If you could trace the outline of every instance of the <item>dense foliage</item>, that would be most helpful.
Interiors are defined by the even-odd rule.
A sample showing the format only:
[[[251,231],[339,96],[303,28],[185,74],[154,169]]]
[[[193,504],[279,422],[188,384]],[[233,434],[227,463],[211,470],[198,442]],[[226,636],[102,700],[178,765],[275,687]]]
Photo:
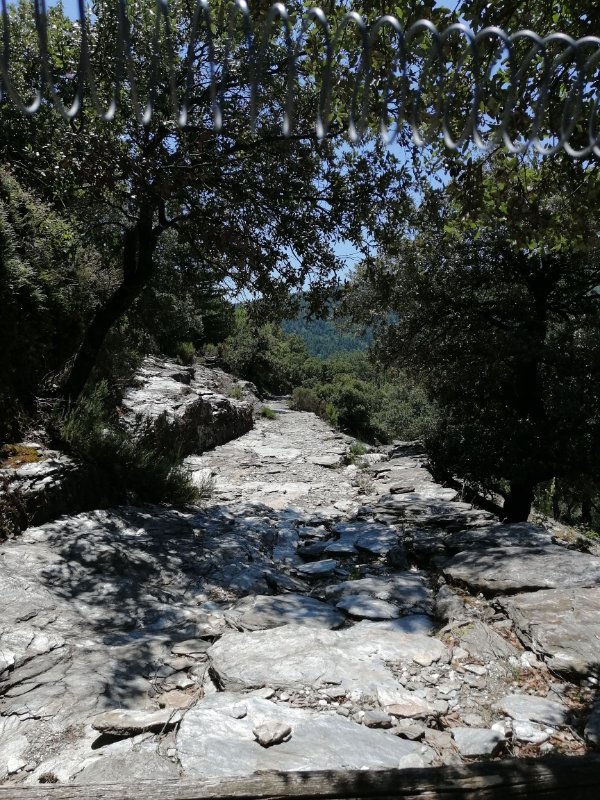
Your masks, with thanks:
[[[533,504],[569,521],[598,526],[600,514],[600,256],[598,250],[600,179],[595,161],[508,155],[496,145],[483,155],[464,147],[451,153],[433,145],[415,155],[403,129],[400,148],[387,150],[369,136],[361,149],[343,145],[358,53],[348,37],[340,64],[329,136],[319,143],[313,133],[323,45],[313,40],[300,60],[295,136],[285,141],[280,129],[285,103],[285,49],[280,35],[270,39],[256,133],[249,129],[248,54],[241,34],[234,39],[223,103],[225,131],[216,136],[212,122],[204,39],[186,62],[191,20],[189,3],[171,0],[177,88],[191,78],[189,127],[183,131],[172,123],[166,60],[157,63],[158,87],[151,124],[141,124],[124,81],[119,91],[120,111],[109,126],[97,120],[88,95],[80,117],[70,125],[59,122],[46,97],[37,115],[25,118],[7,101],[0,106],[0,441],[17,440],[41,409],[58,406],[54,429],[58,440],[87,460],[96,460],[141,497],[184,498],[187,489],[178,479],[176,449],[158,451],[138,436],[138,453],[116,424],[114,411],[122,388],[145,353],[163,353],[190,364],[199,351],[217,352],[228,369],[255,383],[262,394],[292,393],[294,406],[314,411],[367,441],[425,437],[439,475],[464,479],[505,499],[505,516],[523,520]],[[463,19],[475,29],[495,23],[506,28],[562,29],[575,37],[598,31],[597,3],[533,0],[528,5],[464,0],[451,9],[426,0],[390,7],[384,2],[365,0],[354,7],[371,18],[393,10],[405,25],[425,15],[441,26]],[[538,57],[520,83],[515,123],[523,129],[535,123],[547,138],[563,112],[573,67],[568,53],[553,76],[546,120],[533,120],[542,64]],[[114,51],[115,6],[107,0],[93,2],[89,38],[99,99],[107,105],[118,56]],[[49,45],[54,89],[67,103],[76,71],[79,31],[58,5],[50,10]],[[38,78],[32,2],[10,4],[12,78],[25,96]],[[131,0],[133,68],[143,98],[147,93],[154,17],[146,0]],[[345,267],[338,255],[340,242],[349,242],[366,256],[349,282],[342,314],[363,326],[363,336],[333,323]],[[480,113],[490,124],[497,118],[507,78],[506,60],[491,49],[481,57],[492,68]],[[456,81],[447,111],[454,128],[469,105],[469,81]],[[381,89],[391,56],[384,35],[373,51],[374,86]],[[227,14],[215,13],[213,37],[216,52],[223,52],[227,35]],[[457,34],[443,44],[448,62],[464,50]],[[332,22],[339,21],[350,3],[323,3]],[[424,125],[431,107],[433,87],[425,82],[421,99]],[[290,315],[289,298],[300,290],[305,295],[299,316]],[[252,23],[261,24],[269,4],[254,3]],[[581,85],[582,103],[590,104],[595,82]],[[417,63],[428,47],[426,34],[414,51]],[[291,0],[290,13],[299,16],[306,4]],[[575,145],[587,135],[581,126],[572,132]]]
[[[254,383],[259,392],[274,394],[292,393],[292,406],[298,409],[314,412],[328,420],[331,424],[368,441],[388,442],[395,438],[410,439],[421,438],[430,430],[435,414],[432,404],[428,402],[423,391],[398,370],[381,368],[365,351],[339,352],[326,359],[319,359],[309,354],[307,343],[301,336],[285,334],[280,326],[273,323],[260,325],[243,307],[236,310],[235,326],[232,332],[216,350],[225,367],[241,377]]]

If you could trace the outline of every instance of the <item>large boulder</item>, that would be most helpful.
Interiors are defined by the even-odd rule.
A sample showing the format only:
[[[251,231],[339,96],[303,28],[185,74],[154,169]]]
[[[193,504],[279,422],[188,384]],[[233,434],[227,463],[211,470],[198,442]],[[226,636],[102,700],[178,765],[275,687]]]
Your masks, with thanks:
[[[452,580],[463,583],[471,589],[491,595],[501,593],[557,588],[590,587],[600,586],[600,559],[556,545],[543,545],[527,547],[509,546],[483,548],[461,552],[448,561],[444,567],[444,574]]]
[[[600,667],[600,588],[563,588],[516,594],[498,601],[514,622],[516,631],[521,640],[539,654],[544,656],[549,667],[561,673],[594,674]],[[585,561],[599,561],[588,556],[579,556]]]
[[[340,716],[295,709],[259,698],[221,693],[208,698],[186,714],[177,737],[177,751],[185,776],[198,776],[216,778],[247,776],[262,770],[284,771],[370,769],[426,766],[433,760],[434,751],[429,747],[356,724]],[[263,747],[256,739],[254,731],[262,725],[275,723],[285,725],[292,733],[286,740],[269,747]]]
[[[290,624],[268,630],[226,634],[212,646],[208,653],[212,670],[222,688],[230,690],[245,690],[267,686],[285,688],[318,687],[328,684],[334,684],[375,696],[377,687],[384,685],[396,686],[392,673],[388,666],[389,662],[428,665],[439,660],[448,660],[447,650],[439,640],[420,634],[408,634],[388,623],[371,623],[363,622],[345,630],[335,631]]]
[[[243,435],[253,427],[253,413],[250,403],[230,398],[208,387],[205,371],[195,367],[183,367],[171,362],[150,357],[145,359],[134,379],[133,386],[126,392],[122,402],[124,423],[134,431],[141,425],[143,430],[154,429],[157,434],[166,435],[175,436],[180,446],[182,455],[199,453]]]

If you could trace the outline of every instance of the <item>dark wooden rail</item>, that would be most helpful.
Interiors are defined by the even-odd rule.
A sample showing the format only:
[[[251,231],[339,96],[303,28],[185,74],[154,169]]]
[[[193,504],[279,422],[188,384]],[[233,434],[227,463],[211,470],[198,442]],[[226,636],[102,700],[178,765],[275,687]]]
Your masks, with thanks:
[[[512,800],[516,798],[543,798],[547,800],[600,800],[600,754],[583,757],[551,757],[533,760],[518,759],[440,768],[371,771],[321,771],[298,773],[263,772],[244,779],[182,781],[178,782],[142,782],[132,785],[86,785],[44,784],[29,787],[0,785],[0,800],[125,800],[253,800],[283,800],[287,798],[316,798],[324,800],[454,800]]]

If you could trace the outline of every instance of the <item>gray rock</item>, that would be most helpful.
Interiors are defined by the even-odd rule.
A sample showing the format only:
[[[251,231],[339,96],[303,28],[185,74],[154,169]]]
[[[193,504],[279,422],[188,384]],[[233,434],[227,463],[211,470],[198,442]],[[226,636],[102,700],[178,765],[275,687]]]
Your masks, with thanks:
[[[206,653],[211,645],[210,641],[203,639],[188,639],[174,644],[171,648],[171,652],[178,655],[200,655]]]
[[[261,746],[266,748],[271,746],[280,744],[290,738],[292,734],[292,727],[282,722],[272,721],[266,721],[252,730],[253,734]],[[239,719],[244,717],[236,717]]]
[[[161,756],[157,753],[149,751],[143,752],[132,751],[126,754],[104,755],[100,756],[74,776],[73,782],[78,785],[107,784],[132,784],[147,781],[150,775],[153,781],[165,780],[170,781],[180,778],[178,766],[167,758]]]
[[[428,729],[424,727],[424,725],[417,723],[409,719],[399,719],[396,726],[391,730],[395,735],[414,741],[423,738],[425,733]]]
[[[339,466],[342,462],[342,456],[339,454],[325,454],[327,455],[315,456],[309,456],[308,461],[313,464],[320,466],[331,468]]]
[[[323,770],[423,766],[431,763],[434,753],[430,748],[394,737],[383,731],[374,730],[358,725],[339,715],[321,714],[274,704],[268,701],[248,698],[248,716],[241,720],[233,720],[226,712],[227,706],[233,702],[233,695],[221,693],[209,698],[186,714],[177,736],[178,755],[186,777],[218,778],[250,775],[260,770],[296,771],[310,769]],[[264,748],[257,745],[252,731],[266,720],[278,722],[293,729],[293,736],[275,747]]]
[[[443,620],[452,621],[458,619],[464,619],[465,615],[465,606],[463,601],[448,585],[443,585],[438,592],[435,599],[435,607],[436,615]]]
[[[290,623],[330,628],[337,628],[344,624],[345,618],[329,604],[308,596],[291,593],[279,596],[262,596],[248,597],[241,600],[225,613],[225,617],[229,624],[241,630],[251,631],[271,628]]]
[[[600,559],[556,545],[526,547],[493,547],[459,553],[444,566],[443,573],[453,580],[466,584],[472,589],[490,594],[550,588],[595,587],[600,585]]]
[[[300,566],[296,569],[305,577],[310,578],[318,578],[327,576],[333,573],[338,568],[338,562],[333,559],[324,559],[326,560],[317,561]]]
[[[376,710],[366,710],[362,719],[363,725],[370,728],[390,728],[392,725],[392,719],[387,713]]]
[[[388,666],[388,662],[427,663],[449,658],[447,650],[439,641],[419,634],[407,634],[389,627],[392,623],[372,623],[362,622],[342,631],[333,631],[294,625],[288,625],[264,631],[225,634],[209,651],[211,666],[223,689],[249,689],[266,685],[287,689],[334,684],[350,689],[357,688],[374,694],[377,686],[396,685]]]
[[[491,755],[497,750],[504,740],[505,737],[499,732],[485,728],[462,728],[458,727],[451,730],[453,737],[461,756],[468,757]]]
[[[594,706],[585,724],[584,735],[588,742],[596,745],[600,745],[600,700]]]
[[[537,745],[541,744],[548,740],[550,736],[554,732],[552,728],[544,728],[534,723],[523,720],[514,720],[512,726],[513,739]]]
[[[396,618],[400,616],[400,610],[395,606],[383,600],[376,599],[365,595],[348,595],[338,602],[336,607],[344,611],[349,615],[360,619],[387,620]]]
[[[506,663],[510,657],[518,657],[518,651],[489,625],[480,621],[474,621],[465,624],[452,627],[452,631],[459,640],[461,648],[465,650],[470,656],[487,662],[497,662]]]
[[[496,708],[515,720],[538,722],[547,725],[558,726],[566,724],[568,714],[568,708],[561,704],[543,697],[521,694],[512,694],[503,698],[497,703]]]
[[[551,533],[541,526],[530,523],[514,523],[510,524],[497,524],[468,529],[449,534],[445,541],[445,545],[450,551],[455,552],[470,550],[478,548],[501,547],[533,547],[549,545],[553,543],[553,537]]]
[[[582,674],[594,673],[600,667],[600,588],[560,589],[518,594],[499,600],[500,604],[514,623],[516,632],[520,639],[537,654],[544,656],[549,667],[557,672],[569,674],[573,673]]]
[[[206,388],[206,374],[200,366],[185,367],[149,356],[143,363],[134,379],[134,387],[127,390],[121,402],[124,413],[123,422],[134,431],[139,427],[139,420],[143,420],[148,426],[168,425],[172,435],[179,443],[183,454],[200,453],[209,448],[229,441],[249,431],[253,425],[252,407],[247,403],[232,399]]]
[[[393,548],[396,553],[400,546],[398,533],[395,529],[373,523],[365,526],[366,530],[357,537],[355,544],[357,550],[376,556],[388,554]]]
[[[144,732],[165,730],[168,726],[173,726],[181,720],[181,714],[171,709],[163,709],[158,711],[146,710],[138,710],[118,709],[111,711],[103,712],[92,719],[91,723],[93,728],[103,734],[117,736],[132,736]]]
[[[326,597],[334,597],[356,595],[369,595],[380,600],[392,601],[404,610],[419,608],[429,608],[431,604],[431,595],[424,577],[421,573],[408,571],[380,578],[368,577],[350,581],[344,581],[326,588]]]
[[[380,705],[387,713],[399,718],[424,718],[430,716],[436,715],[435,706],[415,693],[398,687],[392,688],[384,686],[380,686],[377,690],[377,699]]]
[[[328,548],[327,542],[323,541],[315,541],[297,548],[297,553],[299,556],[308,560],[321,558]]]

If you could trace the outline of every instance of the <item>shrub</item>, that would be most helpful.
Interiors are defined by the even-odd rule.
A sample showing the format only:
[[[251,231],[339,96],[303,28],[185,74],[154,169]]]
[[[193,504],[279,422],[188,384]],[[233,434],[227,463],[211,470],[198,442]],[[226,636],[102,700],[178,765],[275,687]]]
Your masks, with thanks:
[[[271,420],[277,419],[277,413],[272,409],[264,405],[260,410],[260,415],[264,418]]]
[[[179,342],[176,347],[176,357],[178,362],[183,365],[189,365],[193,364],[196,357],[196,349],[192,342]]]
[[[243,400],[243,390],[240,384],[234,384],[228,391],[228,397],[232,399],[239,400]]]
[[[291,398],[290,405],[292,409],[300,411],[307,411],[315,413],[321,416],[325,414],[325,404],[313,389],[301,386],[294,389]]]
[[[28,521],[25,505],[21,492],[11,486],[11,481],[9,477],[0,475],[0,541],[13,537],[19,533],[27,527]]]
[[[133,494],[136,499],[145,502],[168,502],[179,506],[199,501],[199,492],[189,473],[181,464],[179,444],[166,420],[159,419],[151,424],[140,422],[134,431],[129,431],[121,425],[115,415],[111,414],[108,401],[109,391],[106,382],[101,382],[83,396],[76,407],[61,418],[54,418],[53,433],[59,444],[72,454],[85,462],[94,464],[101,469],[115,486]]]

